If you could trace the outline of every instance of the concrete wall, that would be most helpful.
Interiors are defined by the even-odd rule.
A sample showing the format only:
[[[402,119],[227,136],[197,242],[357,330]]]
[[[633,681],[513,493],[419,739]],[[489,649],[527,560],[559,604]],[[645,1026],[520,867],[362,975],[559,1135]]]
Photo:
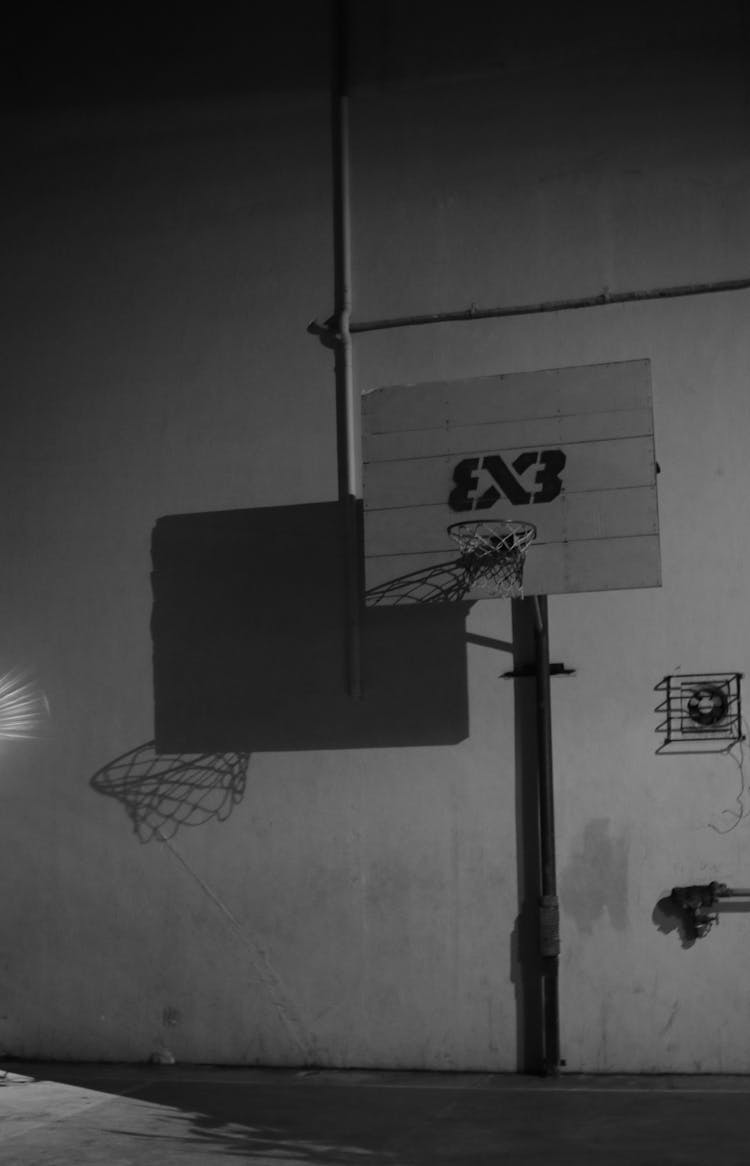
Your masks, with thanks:
[[[518,909],[514,692],[509,680],[510,605],[478,603],[467,618],[469,735],[455,744],[254,752],[233,812],[142,842],[119,799],[99,796],[88,781],[97,770],[153,736],[150,535],[159,516],[330,501],[337,490],[332,358],[304,329],[332,309],[327,96],[312,84],[302,92],[15,115],[8,122],[11,167],[3,223],[4,411],[0,670],[30,667],[50,699],[51,720],[38,741],[1,743],[2,997],[0,1044],[13,1056],[137,1060],[168,1047],[180,1061],[514,1070],[523,1064],[513,934]],[[563,1054],[571,1070],[747,1071],[745,977],[750,920],[734,914],[689,949],[653,922],[655,904],[672,885],[715,878],[747,885],[747,821],[726,833],[743,779],[733,757],[657,758],[653,687],[665,673],[745,669],[749,554],[742,524],[748,473],[748,291],[704,297],[373,334],[355,342],[358,387],[649,357],[653,371],[664,581],[662,590],[557,597],[550,602],[552,655],[577,671],[552,683],[563,939]],[[750,276],[750,172],[747,78],[730,45],[653,43],[606,45],[492,41],[480,67],[434,48],[410,73],[393,47],[406,41],[361,27],[356,46],[380,44],[352,97],[355,302],[358,319]]]

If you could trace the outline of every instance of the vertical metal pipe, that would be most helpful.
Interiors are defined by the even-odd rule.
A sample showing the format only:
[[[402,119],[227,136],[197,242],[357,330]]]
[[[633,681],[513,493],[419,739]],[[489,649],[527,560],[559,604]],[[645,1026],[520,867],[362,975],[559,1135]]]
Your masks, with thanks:
[[[539,907],[541,880],[539,839],[538,733],[537,729],[535,668],[536,652],[535,602],[533,598],[512,600],[515,746],[516,760],[516,851],[518,890],[518,912],[512,940],[512,979],[515,989],[517,1048],[516,1068],[519,1073],[541,1073],[544,1061],[544,1038],[542,986],[542,962],[540,950]]]
[[[338,492],[343,518],[344,560],[347,621],[347,680],[350,696],[361,698],[361,637],[362,615],[361,570],[361,525],[358,498],[358,453],[356,433],[351,331],[350,327],[352,303],[349,132],[349,0],[331,0],[332,41],[331,128],[332,132],[335,329],[334,335],[337,432]]]
[[[559,964],[559,911],[556,869],[551,716],[551,696],[547,600],[544,596],[535,598],[535,645],[539,799],[541,894],[539,912],[544,1030],[543,1071],[545,1075],[555,1075],[559,1072],[560,1054],[558,974]]]

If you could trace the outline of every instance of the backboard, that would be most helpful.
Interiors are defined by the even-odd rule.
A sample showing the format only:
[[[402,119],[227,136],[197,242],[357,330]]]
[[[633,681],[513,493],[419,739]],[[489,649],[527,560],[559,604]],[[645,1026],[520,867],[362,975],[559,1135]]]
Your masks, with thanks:
[[[650,365],[648,359],[493,376],[456,381],[376,388],[363,396],[365,586],[368,602],[416,602],[459,595],[449,584],[457,551],[446,528],[461,519],[518,519],[534,523],[538,533],[528,552],[523,585],[527,595],[660,586],[661,581]],[[429,581],[445,576],[448,586],[434,590]],[[408,587],[408,577],[426,580],[427,587]],[[459,596],[468,601],[487,597],[479,591]]]

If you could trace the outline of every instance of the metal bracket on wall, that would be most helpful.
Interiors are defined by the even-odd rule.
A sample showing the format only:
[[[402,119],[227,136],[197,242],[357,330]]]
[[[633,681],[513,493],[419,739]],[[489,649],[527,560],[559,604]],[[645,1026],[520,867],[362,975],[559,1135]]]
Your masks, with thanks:
[[[516,679],[534,677],[537,675],[536,664],[527,664],[503,673],[501,677]],[[575,674],[576,670],[567,667],[562,663],[551,663],[549,666],[549,672],[550,676],[562,675],[566,676]]]

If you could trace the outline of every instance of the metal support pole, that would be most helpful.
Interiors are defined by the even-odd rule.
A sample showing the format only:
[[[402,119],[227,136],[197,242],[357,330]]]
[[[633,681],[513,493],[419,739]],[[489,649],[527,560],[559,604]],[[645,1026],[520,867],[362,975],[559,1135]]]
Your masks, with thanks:
[[[362,594],[361,587],[361,522],[357,483],[358,462],[355,419],[351,332],[350,327],[352,304],[350,190],[349,181],[349,79],[348,75],[349,11],[348,0],[331,0],[332,38],[331,128],[332,132],[334,247],[334,289],[335,303],[332,333],[335,361],[338,479],[338,495],[343,517],[344,562],[347,623],[347,679],[349,694],[357,699],[362,696],[361,663]]]
[[[560,945],[559,936],[559,907],[557,893],[552,752],[550,670],[547,599],[543,596],[535,598],[535,642],[540,844],[541,890],[539,909],[539,927],[542,974],[542,995],[544,1042],[542,1072],[551,1077],[559,1072],[560,1058],[558,974]]]

